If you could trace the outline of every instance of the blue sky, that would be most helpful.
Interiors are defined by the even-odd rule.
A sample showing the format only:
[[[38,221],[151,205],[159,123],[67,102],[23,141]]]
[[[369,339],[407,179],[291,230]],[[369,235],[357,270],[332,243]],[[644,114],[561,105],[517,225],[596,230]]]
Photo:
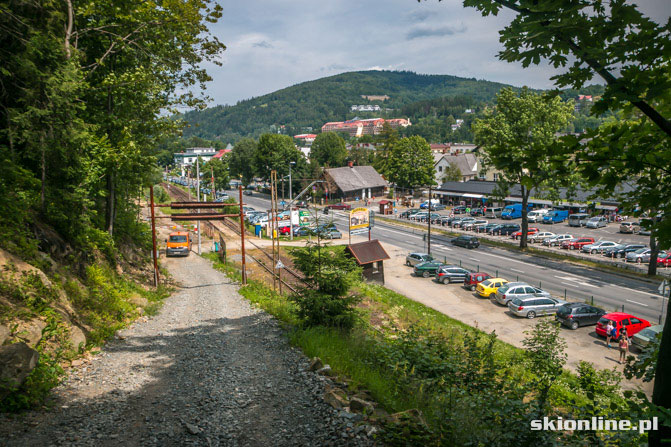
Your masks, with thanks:
[[[221,58],[223,66],[205,65],[214,80],[208,84],[207,93],[212,99],[210,105],[229,104],[303,82],[348,71],[375,69],[406,70],[430,74],[447,74],[541,88],[551,87],[552,68],[546,65],[535,66],[524,69],[519,65],[499,61],[495,56],[501,48],[498,33],[513,17],[509,12],[503,12],[497,17],[482,17],[474,8],[463,8],[461,0],[430,0],[419,2],[412,0],[218,0],[224,10],[222,19],[210,29],[228,47]],[[658,20],[666,20],[671,12],[670,0],[639,0],[638,4],[645,13]]]

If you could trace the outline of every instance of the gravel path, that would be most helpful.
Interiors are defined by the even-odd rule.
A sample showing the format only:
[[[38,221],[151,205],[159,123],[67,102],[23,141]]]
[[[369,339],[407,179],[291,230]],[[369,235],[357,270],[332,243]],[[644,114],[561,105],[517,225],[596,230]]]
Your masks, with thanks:
[[[237,292],[237,287],[223,274],[212,269],[209,262],[193,254],[186,259],[168,259],[165,263],[182,288],[167,300],[160,314],[146,321],[138,322],[120,334],[122,338],[110,342],[90,364],[75,371],[53,393],[54,407],[49,411],[29,413],[15,418],[0,416],[0,444],[12,446],[43,445],[131,445],[154,446],[178,445],[235,446],[319,445],[372,445],[373,441],[366,436],[365,427],[356,425],[356,415],[335,410],[323,402],[324,387],[328,379],[306,371],[309,362],[298,350],[289,346],[283,331],[272,317],[251,307]]]

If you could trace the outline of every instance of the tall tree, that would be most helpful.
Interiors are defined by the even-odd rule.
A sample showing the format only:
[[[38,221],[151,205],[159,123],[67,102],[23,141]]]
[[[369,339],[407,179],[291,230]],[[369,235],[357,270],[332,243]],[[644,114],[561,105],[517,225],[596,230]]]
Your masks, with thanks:
[[[520,241],[520,248],[527,248],[528,219],[527,215],[529,198],[532,190],[539,191],[546,182],[555,176],[556,166],[569,159],[568,147],[557,144],[555,134],[569,122],[573,111],[573,104],[563,101],[557,96],[543,96],[536,94],[525,88],[518,95],[511,88],[501,90],[497,97],[496,110],[485,118],[476,120],[473,126],[476,142],[482,149],[484,164],[494,167],[501,172],[501,182],[505,188],[513,184],[519,184],[521,188],[522,202],[522,227]]]
[[[255,172],[261,177],[265,179],[269,179],[271,170],[276,170],[278,175],[278,179],[289,174],[290,161],[296,163],[294,168],[292,168],[292,174],[295,172],[301,172],[306,168],[307,163],[301,151],[296,148],[291,137],[285,135],[273,134],[265,134],[260,137],[254,159]]]
[[[392,127],[388,122],[383,123],[383,128],[381,134],[377,136],[379,141],[382,145],[378,150],[376,154],[376,159],[374,165],[375,169],[388,180],[390,174],[389,170],[390,166],[391,154],[392,149],[399,140],[399,134],[398,130]]]
[[[463,181],[463,175],[461,171],[456,164],[450,162],[447,167],[442,176],[441,181],[445,182],[450,181]]]
[[[312,144],[310,151],[310,158],[317,160],[318,163],[323,166],[334,167],[340,167],[345,164],[345,160],[348,155],[344,139],[334,132],[326,132],[318,135]]]
[[[254,160],[257,144],[255,140],[251,138],[243,138],[236,143],[229,155],[228,162],[230,170],[230,175],[235,178],[242,176],[243,182],[248,185],[254,177]]]
[[[228,188],[230,178],[229,171],[228,161],[226,157],[221,158],[214,158],[207,162],[202,169],[204,173],[203,182],[207,182],[207,179],[210,179],[209,185],[213,176],[214,180],[214,185],[217,190]]]
[[[435,184],[434,175],[434,165],[433,158],[430,146],[423,137],[416,136],[399,139],[391,149],[387,165],[388,180],[393,183],[403,188],[414,188],[431,185]]]

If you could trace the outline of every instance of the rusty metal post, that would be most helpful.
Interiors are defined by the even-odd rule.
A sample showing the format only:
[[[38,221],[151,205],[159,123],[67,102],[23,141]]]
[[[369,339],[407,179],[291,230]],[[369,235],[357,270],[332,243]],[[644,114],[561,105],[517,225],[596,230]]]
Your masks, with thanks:
[[[157,261],[157,246],[155,224],[154,195],[153,184],[150,188],[150,201],[151,217],[152,239],[153,247],[152,254],[154,269],[154,286],[158,288],[159,280],[159,273]]]
[[[242,183],[239,186],[239,202],[240,212],[239,216],[240,220],[241,238],[241,244],[242,266],[242,284],[247,285],[246,263],[245,244],[244,236],[245,234],[244,216],[243,207],[243,202]]]

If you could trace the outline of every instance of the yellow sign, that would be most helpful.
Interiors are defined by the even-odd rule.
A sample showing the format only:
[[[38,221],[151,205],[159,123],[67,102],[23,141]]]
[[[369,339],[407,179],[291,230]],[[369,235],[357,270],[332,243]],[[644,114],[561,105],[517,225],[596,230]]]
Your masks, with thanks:
[[[368,208],[356,208],[351,210],[349,218],[349,227],[350,231],[363,228],[368,228],[370,223],[370,214]]]

